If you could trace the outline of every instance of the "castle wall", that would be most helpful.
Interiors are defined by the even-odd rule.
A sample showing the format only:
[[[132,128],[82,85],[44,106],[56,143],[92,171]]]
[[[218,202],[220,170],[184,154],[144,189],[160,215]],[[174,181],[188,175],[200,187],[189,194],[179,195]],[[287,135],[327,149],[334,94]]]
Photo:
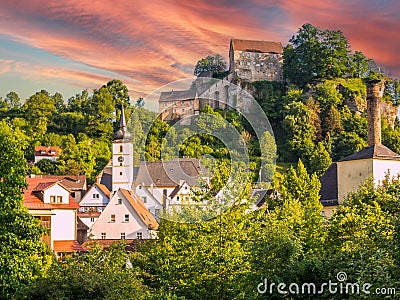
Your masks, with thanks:
[[[244,79],[250,81],[259,81],[263,80],[268,81],[282,81],[283,77],[282,72],[283,58],[282,54],[270,53],[260,53],[254,52],[240,51],[236,50],[234,53],[234,70],[236,74],[240,79]]]

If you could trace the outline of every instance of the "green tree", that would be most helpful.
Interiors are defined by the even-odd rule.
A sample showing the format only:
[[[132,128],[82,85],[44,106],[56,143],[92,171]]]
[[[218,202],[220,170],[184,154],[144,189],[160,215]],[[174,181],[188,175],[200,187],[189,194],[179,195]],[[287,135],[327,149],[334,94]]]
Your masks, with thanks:
[[[320,182],[315,174],[310,177],[300,160],[297,168],[291,167],[284,175],[279,187],[280,199],[275,207],[266,207],[252,216],[252,225],[249,229],[250,240],[248,243],[250,256],[251,272],[247,274],[245,281],[246,299],[264,299],[267,295],[257,294],[257,285],[267,277],[269,284],[281,282],[312,282],[319,283],[324,272],[322,265],[323,258],[319,255],[323,252],[323,242],[325,238],[325,233],[321,211],[322,206],[319,201]],[[282,295],[267,294],[269,299],[280,299]]]
[[[324,79],[328,79],[345,76],[348,69],[348,61],[349,47],[348,42],[340,31],[322,30],[310,24],[304,24],[298,31],[289,41],[290,43],[284,49],[284,60],[283,71],[284,77],[292,83],[302,87],[309,83]]]
[[[103,87],[98,90],[95,90],[92,97],[89,98],[86,104],[85,108],[85,112],[87,120],[86,131],[90,137],[99,138],[111,139],[114,129],[113,130],[114,108],[114,100],[112,95],[107,87]]]
[[[221,55],[217,54],[214,56],[208,55],[207,57],[203,58],[197,62],[194,71],[194,75],[197,76],[201,75],[204,72],[211,72],[211,74],[225,71],[226,69],[226,61]]]
[[[48,159],[42,159],[36,163],[35,166],[38,167],[43,174],[52,174],[52,175],[56,174],[58,170],[58,166],[57,162],[52,161]]]
[[[316,129],[311,123],[312,116],[312,112],[301,102],[293,102],[287,106],[287,114],[284,119],[282,125],[286,132],[287,138],[287,143],[292,154],[291,161],[296,160],[303,157],[306,161],[310,157],[314,148],[313,140],[315,136]]]
[[[350,73],[351,77],[358,78],[365,78],[368,74],[368,67],[369,65],[368,60],[362,52],[356,51],[355,50],[355,54],[350,55],[351,60],[350,61]]]
[[[354,132],[344,132],[335,138],[333,142],[332,157],[335,162],[347,156],[355,153],[359,151],[363,148],[367,146],[367,142]]]
[[[88,252],[80,256],[74,256],[62,262],[54,262],[48,275],[35,283],[26,287],[19,296],[24,299],[121,299],[150,299],[150,292],[148,288],[142,284],[138,277],[140,271],[136,266],[131,268],[126,268],[127,259],[134,263],[136,260],[140,260],[140,256],[135,253],[126,254],[124,242],[112,245],[105,252],[101,246],[94,244],[91,246]]]
[[[262,167],[261,172],[261,181],[266,182],[271,182],[273,177],[275,173],[276,168],[275,163],[277,156],[277,147],[274,138],[270,132],[266,131],[261,138],[260,142],[261,158]]]
[[[224,214],[211,220],[191,224],[174,222],[163,220],[161,221],[157,239],[144,250],[148,257],[148,262],[146,267],[149,286],[160,291],[168,292],[172,291],[176,296],[188,299],[233,299],[237,297],[242,300],[244,287],[243,276],[249,272],[249,265],[246,259],[248,253],[245,246],[247,238],[246,233],[249,222],[248,218],[244,213],[244,207],[234,207]]]
[[[395,256],[398,252],[398,242],[395,238],[395,230],[397,219],[396,215],[399,211],[398,202],[399,188],[398,184],[388,184],[375,188],[371,178],[360,190],[349,195],[345,202],[328,222],[327,227],[327,238],[325,243],[326,255],[326,268],[331,270],[332,274],[340,272],[346,272],[350,282],[359,282],[360,286],[366,282],[372,284],[371,290],[377,287],[393,287],[398,288],[398,268],[395,264]]]
[[[332,105],[329,109],[323,123],[325,133],[330,135],[331,136],[341,133],[343,130],[343,126],[342,126],[340,113],[335,106]]]
[[[53,118],[56,113],[57,109],[55,104],[55,100],[51,97],[47,91],[43,90],[36,93],[27,99],[23,107],[25,117],[31,126],[32,133],[39,136],[44,134],[47,130],[47,126],[52,124]]]
[[[337,88],[337,84],[333,81],[324,81],[323,83],[316,86],[317,101],[319,102],[322,110],[326,110],[333,106],[337,107],[337,106],[342,104],[343,98],[342,94],[340,94]]]
[[[311,173],[316,173],[319,178],[326,170],[332,162],[332,160],[330,156],[323,143],[322,142],[318,142],[317,146],[316,146],[314,151],[310,158],[309,167]]]
[[[13,132],[13,128],[9,126],[6,122],[1,121],[0,140],[0,157],[0,232],[1,249],[0,256],[0,297],[4,299],[13,298],[13,294],[24,284],[28,284],[44,275],[50,264],[52,257],[49,250],[45,244],[40,240],[45,232],[39,221],[29,214],[27,209],[23,205],[23,196],[22,192],[26,185],[26,162],[23,156],[22,143]]]

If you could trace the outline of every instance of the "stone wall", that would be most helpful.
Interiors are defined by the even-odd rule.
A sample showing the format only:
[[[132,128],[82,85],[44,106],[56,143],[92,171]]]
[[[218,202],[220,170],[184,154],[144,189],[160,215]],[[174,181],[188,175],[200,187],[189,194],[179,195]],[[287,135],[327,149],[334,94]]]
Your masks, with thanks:
[[[254,81],[259,81],[263,80],[270,81],[282,81],[283,79],[282,72],[283,58],[282,54],[268,53],[263,53],[240,51],[236,50],[234,54],[234,69],[238,77],[243,80]]]

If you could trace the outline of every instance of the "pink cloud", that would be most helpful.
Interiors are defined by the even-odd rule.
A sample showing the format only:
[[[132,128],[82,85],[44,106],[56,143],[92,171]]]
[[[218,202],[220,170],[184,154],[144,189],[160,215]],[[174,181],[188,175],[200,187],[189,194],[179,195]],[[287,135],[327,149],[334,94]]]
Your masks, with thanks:
[[[395,38],[393,34],[398,26],[399,5],[395,3],[381,11],[364,1],[310,1],[290,0],[268,1],[257,0],[249,1],[237,1],[217,0],[211,4],[204,0],[195,0],[178,2],[170,0],[137,1],[133,2],[122,0],[96,2],[75,0],[54,1],[40,0],[3,0],[0,5],[0,33],[11,37],[20,42],[98,69],[109,71],[124,78],[135,93],[147,93],[166,83],[191,76],[191,70],[198,59],[209,54],[219,53],[227,57],[230,37],[281,41],[284,45],[301,25],[308,22],[322,28],[340,29],[349,40],[353,50],[359,50],[387,67],[398,76],[400,75],[400,64],[397,50],[400,45],[400,39]],[[106,82],[108,77],[79,69],[63,71],[55,67],[56,72],[46,65],[45,69],[35,71],[37,76],[57,76],[62,80],[86,87],[97,86]],[[7,65],[0,62],[3,70]]]

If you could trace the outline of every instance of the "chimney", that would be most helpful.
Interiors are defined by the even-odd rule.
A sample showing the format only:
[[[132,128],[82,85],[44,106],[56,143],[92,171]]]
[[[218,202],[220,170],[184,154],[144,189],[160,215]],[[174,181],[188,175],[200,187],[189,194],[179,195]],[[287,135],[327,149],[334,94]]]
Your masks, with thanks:
[[[381,144],[381,125],[380,104],[380,100],[383,95],[384,89],[384,80],[371,80],[367,82],[367,101],[368,123],[368,146],[379,145]]]

